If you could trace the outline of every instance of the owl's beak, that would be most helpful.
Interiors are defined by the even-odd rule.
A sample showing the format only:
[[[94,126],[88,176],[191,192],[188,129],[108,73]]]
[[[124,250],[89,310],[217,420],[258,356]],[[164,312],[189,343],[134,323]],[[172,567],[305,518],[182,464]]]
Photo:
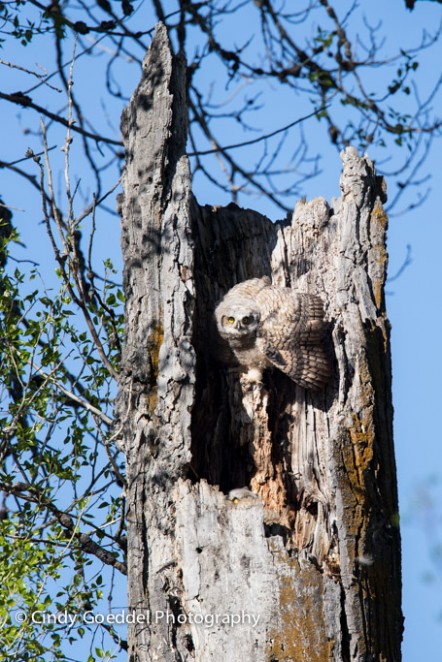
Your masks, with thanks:
[[[236,324],[236,327],[235,327],[238,331],[241,327],[241,323],[239,320]]]

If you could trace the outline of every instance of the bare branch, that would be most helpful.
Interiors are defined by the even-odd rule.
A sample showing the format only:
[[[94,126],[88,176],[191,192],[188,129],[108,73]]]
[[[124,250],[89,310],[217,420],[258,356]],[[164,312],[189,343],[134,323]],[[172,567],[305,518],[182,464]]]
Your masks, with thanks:
[[[43,107],[33,102],[30,97],[19,92],[11,94],[6,94],[0,91],[0,98],[25,108],[30,108],[42,115],[49,118],[57,123],[69,128],[69,122],[63,117],[50,111]],[[111,145],[122,147],[122,142],[117,140],[96,134],[79,127],[72,125],[71,130],[95,141],[98,143],[102,142]]]

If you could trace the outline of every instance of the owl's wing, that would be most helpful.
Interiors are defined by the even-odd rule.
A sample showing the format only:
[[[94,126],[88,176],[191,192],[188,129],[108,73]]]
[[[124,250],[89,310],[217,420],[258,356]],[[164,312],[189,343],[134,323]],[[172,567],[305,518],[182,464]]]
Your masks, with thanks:
[[[326,326],[323,307],[321,299],[317,296],[304,294],[296,294],[288,288],[271,288],[267,290],[268,297],[266,303],[262,302],[264,312],[257,340],[257,344],[269,361],[286,374],[295,382],[308,389],[319,389],[323,387],[330,377],[330,363],[324,345],[324,337]]]
[[[286,374],[295,382],[306,389],[317,390],[323,388],[329,380],[330,376],[330,367],[328,358],[324,349],[320,345],[313,346],[299,345],[287,350],[276,350],[268,344],[264,351],[268,359],[279,369]]]

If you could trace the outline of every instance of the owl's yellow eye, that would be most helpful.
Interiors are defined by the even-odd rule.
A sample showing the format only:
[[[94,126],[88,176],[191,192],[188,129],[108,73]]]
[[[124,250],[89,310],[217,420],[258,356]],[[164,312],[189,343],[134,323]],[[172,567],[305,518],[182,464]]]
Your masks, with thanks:
[[[227,318],[227,320],[229,324],[233,324],[235,322],[235,318],[230,316],[230,317]]]
[[[252,317],[250,316],[246,316],[242,318],[242,324],[246,325],[245,326],[249,325],[252,321]]]

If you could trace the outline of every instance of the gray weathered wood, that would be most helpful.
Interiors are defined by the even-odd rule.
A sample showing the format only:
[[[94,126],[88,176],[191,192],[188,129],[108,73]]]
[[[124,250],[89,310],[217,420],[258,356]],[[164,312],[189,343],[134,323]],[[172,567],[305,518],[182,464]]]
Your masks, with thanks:
[[[402,623],[400,604],[400,544],[392,424],[389,328],[383,295],[387,260],[385,241],[387,219],[382,207],[383,190],[370,160],[350,148],[342,155],[341,197],[329,204],[322,198],[298,204],[292,218],[275,224],[256,212],[230,205],[226,208],[199,206],[192,197],[188,163],[185,155],[186,123],[183,61],[172,56],[165,27],[159,26],[144,65],[143,77],[122,120],[127,153],[121,209],[125,268],[126,337],[117,410],[127,457],[129,607],[151,621],[129,627],[130,660],[259,660],[399,660]],[[234,283],[267,273],[274,283],[322,296],[330,326],[330,350],[334,361],[333,380],[323,393],[309,393],[277,371],[266,374],[263,385],[241,383],[238,374],[219,363],[214,348],[213,312],[216,302]]]

